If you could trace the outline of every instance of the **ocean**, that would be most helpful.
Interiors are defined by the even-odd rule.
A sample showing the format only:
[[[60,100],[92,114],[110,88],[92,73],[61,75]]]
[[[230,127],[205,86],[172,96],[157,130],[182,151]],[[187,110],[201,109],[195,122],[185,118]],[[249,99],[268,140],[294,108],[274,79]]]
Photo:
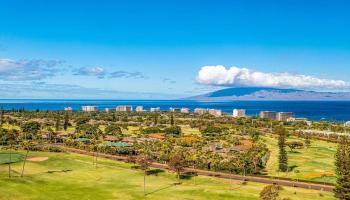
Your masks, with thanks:
[[[312,119],[313,120],[321,120],[323,119],[331,121],[350,121],[350,101],[237,101],[215,102],[192,101],[184,100],[29,100],[31,99],[23,100],[14,99],[10,100],[0,100],[0,108],[7,109],[16,109],[37,110],[35,109],[44,110],[62,110],[66,107],[71,107],[75,110],[81,110],[81,106],[86,105],[97,105],[99,110],[104,110],[104,108],[113,108],[120,105],[144,106],[144,109],[148,109],[152,107],[159,107],[163,110],[169,110],[170,107],[178,108],[185,107],[189,108],[193,111],[194,108],[210,108],[221,109],[224,113],[232,114],[232,110],[236,108],[242,109],[246,109],[248,115],[255,116],[261,111],[265,110],[272,111],[294,112],[296,117]]]

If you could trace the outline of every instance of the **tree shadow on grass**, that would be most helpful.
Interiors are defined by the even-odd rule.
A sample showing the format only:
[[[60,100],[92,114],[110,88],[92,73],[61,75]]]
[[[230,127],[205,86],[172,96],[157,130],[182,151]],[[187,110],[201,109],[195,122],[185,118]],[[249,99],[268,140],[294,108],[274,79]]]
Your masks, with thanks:
[[[199,176],[195,173],[191,172],[188,172],[184,173],[180,175],[180,179],[185,180],[189,180],[196,176]]]
[[[158,176],[159,173],[163,173],[166,171],[159,169],[150,169],[152,170],[147,170],[146,174],[149,175],[153,175]]]
[[[54,173],[62,173],[63,172],[64,173],[72,171],[71,169],[66,169],[62,170],[50,170],[46,172],[51,174]]]
[[[157,189],[151,192],[145,194],[148,195],[153,194],[157,192],[161,192],[160,191],[168,189],[177,185],[178,184],[174,183],[172,184],[167,186],[159,189]]]
[[[287,171],[291,171],[289,172],[294,171],[294,169],[298,167],[297,165],[293,165],[288,167],[290,169]]]
[[[301,152],[294,150],[293,151],[289,151],[290,154],[301,154]]]

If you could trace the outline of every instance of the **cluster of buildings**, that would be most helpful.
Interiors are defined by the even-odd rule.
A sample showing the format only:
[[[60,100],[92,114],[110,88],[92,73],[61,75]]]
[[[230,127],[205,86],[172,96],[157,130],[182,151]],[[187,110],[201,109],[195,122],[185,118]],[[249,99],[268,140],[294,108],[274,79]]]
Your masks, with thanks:
[[[105,112],[110,112],[114,111],[119,112],[130,112],[134,111],[138,112],[143,112],[147,111],[142,107],[144,106],[136,106],[135,111],[133,108],[133,106],[127,105],[121,105],[114,108],[105,108]],[[87,112],[94,112],[98,111],[98,107],[96,106],[82,106],[82,111]],[[154,108],[150,108],[150,112],[160,112],[160,107],[156,107]],[[72,111],[72,109],[71,107],[67,107],[63,109],[66,111]]]
[[[265,119],[275,120],[282,121],[294,121],[297,119],[295,118],[294,117],[294,113],[290,112],[285,112],[265,111],[261,111],[259,115],[260,118]],[[136,106],[135,111],[132,106],[128,105],[121,105],[114,108],[105,108],[105,111],[108,112],[116,111],[119,112],[130,112],[134,111],[138,112],[144,112],[146,111],[143,106]],[[213,115],[218,117],[223,115],[222,111],[218,109],[199,108],[195,108],[193,112],[200,115],[207,114]],[[246,117],[246,110],[244,109],[234,109],[232,115],[235,119],[236,118]],[[170,112],[183,113],[190,113],[190,109],[185,107],[179,108],[175,108],[171,107],[169,110]],[[98,107],[96,106],[82,106],[82,111],[87,112],[93,112],[98,111]],[[150,112],[159,112],[161,111],[160,107],[154,107],[149,109]],[[66,111],[72,111],[72,107],[67,107],[63,109]],[[350,125],[350,122],[348,122],[348,125]]]
[[[290,112],[284,112],[266,111],[261,111],[259,115],[260,118],[265,119],[275,120],[282,121],[293,121],[291,120],[295,119],[294,117],[294,113]],[[246,110],[244,109],[234,109],[233,112],[233,117],[235,118],[246,117]]]

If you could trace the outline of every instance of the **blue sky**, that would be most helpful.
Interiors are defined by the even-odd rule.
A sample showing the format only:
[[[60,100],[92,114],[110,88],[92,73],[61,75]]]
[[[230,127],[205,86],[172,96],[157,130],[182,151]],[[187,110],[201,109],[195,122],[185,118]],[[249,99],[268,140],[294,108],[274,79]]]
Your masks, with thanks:
[[[156,99],[185,97],[225,87],[246,86],[270,86],[319,90],[349,91],[350,86],[350,24],[349,1],[252,1],[246,0],[228,1],[184,0],[170,1],[142,0],[114,1],[74,1],[2,0],[0,4],[0,88],[0,98],[152,98]]]

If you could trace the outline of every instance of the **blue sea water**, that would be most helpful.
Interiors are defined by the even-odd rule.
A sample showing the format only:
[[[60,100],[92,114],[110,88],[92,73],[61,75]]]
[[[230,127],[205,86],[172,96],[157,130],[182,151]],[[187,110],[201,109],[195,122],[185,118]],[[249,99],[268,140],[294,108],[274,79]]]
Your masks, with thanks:
[[[194,108],[211,108],[220,109],[224,112],[231,114],[233,109],[237,108],[246,109],[248,115],[256,115],[262,110],[294,112],[296,117],[305,117],[314,120],[319,120],[324,119],[332,121],[350,121],[350,101],[237,101],[215,102],[192,101],[184,100],[0,100],[0,108],[9,109],[19,109],[34,110],[38,109],[43,110],[63,110],[63,108],[69,106],[76,110],[81,110],[81,106],[86,105],[97,105],[99,110],[104,110],[104,108],[112,108],[121,105],[144,106],[145,110],[151,107],[159,107],[163,110],[169,110],[170,107],[188,107],[193,111]]]

